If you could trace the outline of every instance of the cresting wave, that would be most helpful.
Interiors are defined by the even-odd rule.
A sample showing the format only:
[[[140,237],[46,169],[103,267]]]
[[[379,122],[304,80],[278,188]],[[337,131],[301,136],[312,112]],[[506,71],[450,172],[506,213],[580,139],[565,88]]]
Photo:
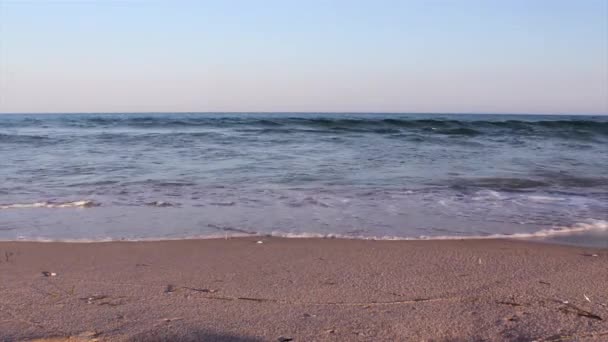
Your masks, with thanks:
[[[93,207],[100,206],[100,204],[91,200],[78,200],[80,201],[62,202],[47,202],[49,201],[30,203],[18,203],[12,204],[0,205],[0,209],[20,209],[43,208],[89,208]]]
[[[47,208],[89,208],[98,207],[102,205],[100,202],[96,202],[92,200],[78,200],[80,201],[58,202],[45,201],[30,203],[17,203],[0,205],[0,209],[24,209]],[[154,201],[145,203],[146,206],[165,208],[166,207],[173,207],[178,206],[178,204],[165,201]]]
[[[475,135],[490,131],[502,130],[515,131],[521,133],[547,131],[569,131],[581,133],[587,132],[608,135],[608,121],[602,120],[581,119],[521,120],[514,119],[496,120],[473,119],[467,120],[447,119],[439,117],[435,118],[382,117],[321,117],[311,114],[310,117],[285,115],[281,117],[266,117],[242,115],[235,117],[220,117],[202,114],[181,115],[177,117],[168,116],[151,115],[100,115],[92,116],[86,115],[64,116],[53,118],[16,120],[3,123],[8,128],[45,126],[52,127],[93,128],[164,128],[197,127],[223,128],[250,127],[266,128],[271,132],[275,130],[279,132],[291,127],[297,127],[314,129],[329,130],[384,132],[393,132],[393,129],[424,129],[441,134]],[[10,135],[2,135],[0,141],[10,139]]]

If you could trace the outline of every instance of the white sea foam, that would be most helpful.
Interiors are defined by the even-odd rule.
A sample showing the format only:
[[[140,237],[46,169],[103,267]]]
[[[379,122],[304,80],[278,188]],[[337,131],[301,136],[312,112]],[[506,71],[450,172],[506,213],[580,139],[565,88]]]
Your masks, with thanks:
[[[528,199],[533,201],[540,202],[550,202],[563,201],[567,199],[560,197],[558,197],[542,196],[538,195],[531,195],[526,197],[528,198]]]
[[[173,207],[177,205],[175,204],[170,202],[162,201],[153,201],[145,204],[149,206],[160,207]]]
[[[46,208],[88,208],[93,207],[101,205],[91,200],[78,200],[80,201],[62,202],[47,202],[49,201],[30,203],[16,203],[12,204],[0,205],[0,209],[11,209]]]
[[[475,196],[472,197],[472,200],[476,201],[495,200],[505,199],[504,195],[497,191],[491,190],[480,190],[475,193]]]
[[[270,234],[272,236],[290,238],[329,238],[352,239],[377,240],[457,240],[480,239],[517,239],[544,238],[561,235],[568,235],[587,232],[600,231],[608,231],[608,221],[591,219],[586,222],[581,222],[569,227],[556,227],[548,229],[544,229],[534,232],[527,233],[499,234],[459,236],[454,235],[432,236],[405,237],[393,236],[358,236],[338,234],[302,233],[290,233],[274,232]]]
[[[73,243],[96,243],[119,242],[150,242],[169,241],[192,240],[210,240],[217,239],[236,238],[256,236],[264,236],[264,234],[258,235],[254,235],[242,233],[232,233],[228,234],[218,234],[198,235],[183,237],[171,237],[143,238],[117,238],[107,237],[85,238],[48,238],[44,237],[32,238],[21,236],[17,237],[17,239],[0,239],[2,242],[11,241],[31,242],[50,243],[54,242]]]

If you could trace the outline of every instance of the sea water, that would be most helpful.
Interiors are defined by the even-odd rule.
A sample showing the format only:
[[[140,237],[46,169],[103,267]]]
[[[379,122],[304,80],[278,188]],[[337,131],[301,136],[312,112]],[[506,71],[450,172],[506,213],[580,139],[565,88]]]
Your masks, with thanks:
[[[171,239],[258,235],[297,237],[311,236],[390,239],[471,238],[512,237],[549,238],[555,241],[608,247],[608,117],[596,116],[420,114],[228,113],[129,113],[121,114],[0,114],[0,240],[64,240],[73,241]]]

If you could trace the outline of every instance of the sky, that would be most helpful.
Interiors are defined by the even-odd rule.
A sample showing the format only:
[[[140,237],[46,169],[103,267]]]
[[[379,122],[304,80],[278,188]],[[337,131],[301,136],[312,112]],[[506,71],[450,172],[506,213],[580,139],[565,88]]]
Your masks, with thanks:
[[[112,1],[33,1],[0,0],[0,112],[231,112],[395,112],[608,114],[608,0],[413,0],[409,1],[369,0],[324,0]]]

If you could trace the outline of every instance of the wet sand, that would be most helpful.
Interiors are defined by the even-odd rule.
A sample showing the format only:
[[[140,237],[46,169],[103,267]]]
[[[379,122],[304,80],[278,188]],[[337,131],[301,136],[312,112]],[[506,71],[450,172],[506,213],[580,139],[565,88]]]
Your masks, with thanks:
[[[459,341],[489,340],[524,341],[608,341],[608,250],[503,240],[463,241],[375,241],[328,239],[291,239],[269,238],[236,238],[232,239],[146,242],[65,243],[0,242],[0,341],[39,339],[47,340],[174,341],[184,340],[221,341],[403,341],[408,340]]]

